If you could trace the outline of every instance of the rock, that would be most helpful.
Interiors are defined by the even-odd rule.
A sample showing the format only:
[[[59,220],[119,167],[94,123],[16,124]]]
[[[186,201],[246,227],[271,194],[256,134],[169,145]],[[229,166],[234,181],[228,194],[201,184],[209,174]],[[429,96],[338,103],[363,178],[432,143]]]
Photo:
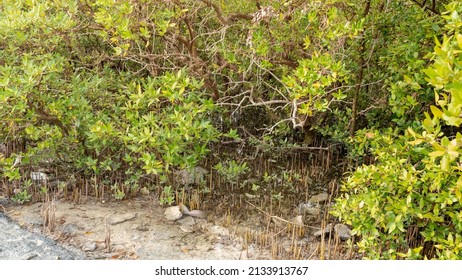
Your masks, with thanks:
[[[82,250],[87,252],[91,252],[95,250],[96,250],[97,246],[95,242],[88,242],[90,243],[86,243],[82,248]]]
[[[209,171],[201,167],[194,167],[190,169],[184,169],[176,173],[177,179],[180,183],[181,184],[185,186],[188,186],[193,184],[198,185],[206,181],[205,178]]]
[[[350,239],[351,237],[351,232],[349,228],[346,225],[342,224],[336,224],[335,227],[335,231],[337,235],[338,235],[340,239],[344,241]]]
[[[178,207],[180,207],[180,210],[183,214],[198,218],[205,219],[207,218],[207,213],[201,210],[195,210],[189,211],[189,209],[183,204],[182,204]]]
[[[118,224],[131,220],[135,219],[137,216],[137,214],[135,213],[127,213],[119,216],[111,217],[108,219],[108,223],[111,225],[115,225]]]
[[[171,221],[175,221],[179,219],[183,216],[183,214],[180,210],[180,207],[178,206],[172,206],[167,208],[166,208],[164,212],[164,216],[167,220]]]
[[[308,203],[317,204],[319,204],[328,200],[329,199],[329,195],[326,193],[320,193],[320,194],[313,196],[309,199]]]
[[[0,196],[0,205],[5,206],[7,206],[10,202],[8,198],[3,196]],[[4,210],[0,208],[0,211],[2,211]]]
[[[190,225],[194,225],[196,222],[195,223],[195,218],[191,216],[184,215],[184,216],[176,221],[176,223],[177,223],[181,225],[190,224]]]
[[[319,237],[324,234],[328,234],[332,232],[333,228],[333,226],[331,222],[330,224],[329,224],[323,229],[317,231],[313,233],[314,236]]]
[[[183,232],[190,233],[195,231],[195,225],[196,223],[195,218],[194,218],[190,216],[183,216],[182,218],[176,221],[176,222],[180,224],[180,228]]]
[[[193,210],[186,213],[184,213],[190,216],[202,219],[206,219],[207,217],[207,213],[201,210]]]
[[[64,259],[68,260],[85,258],[85,255],[81,251],[74,248],[70,248],[66,249],[56,243],[56,241],[46,237],[41,234],[35,234],[29,231],[23,229],[0,211],[0,260],[13,260],[26,259],[49,260]]]
[[[328,224],[324,230],[319,230],[312,234],[317,237],[318,237],[322,235],[322,234],[326,234],[326,235],[330,233],[334,230],[337,235],[340,239],[344,241],[350,239],[351,237],[351,232],[349,228],[346,225],[342,224],[336,224],[335,227],[330,223],[331,224]]]
[[[48,175],[42,172],[31,172],[30,175],[32,181],[37,184],[46,184],[47,180],[48,182]]]
[[[149,195],[150,191],[145,187],[144,187],[140,189],[140,193],[143,195]]]
[[[296,209],[299,214],[304,215],[318,216],[320,214],[321,210],[319,206],[319,204],[314,204],[309,202],[307,203],[301,203],[297,209]]]
[[[298,227],[302,227],[304,226],[303,217],[302,215],[299,215],[295,217],[290,220],[290,222],[294,225]]]

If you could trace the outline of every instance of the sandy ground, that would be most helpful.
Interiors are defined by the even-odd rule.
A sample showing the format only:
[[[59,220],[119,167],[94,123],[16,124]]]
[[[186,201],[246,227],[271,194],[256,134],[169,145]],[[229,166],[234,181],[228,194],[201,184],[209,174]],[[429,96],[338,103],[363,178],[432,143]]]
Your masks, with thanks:
[[[51,209],[49,204],[39,203],[28,205],[14,205],[10,204],[5,207],[6,214],[23,228],[33,232],[40,232],[46,235],[59,244],[81,250],[88,259],[146,259],[151,260],[174,259],[224,259],[228,260],[247,259],[271,259],[271,254],[255,248],[251,245],[244,246],[241,238],[236,237],[225,228],[217,225],[210,221],[189,217],[185,217],[175,222],[167,221],[163,216],[164,208],[155,204],[149,196],[128,200],[102,203],[90,200],[77,205],[68,201],[56,201],[54,205],[54,228],[51,232],[49,226],[44,226],[44,210]]]

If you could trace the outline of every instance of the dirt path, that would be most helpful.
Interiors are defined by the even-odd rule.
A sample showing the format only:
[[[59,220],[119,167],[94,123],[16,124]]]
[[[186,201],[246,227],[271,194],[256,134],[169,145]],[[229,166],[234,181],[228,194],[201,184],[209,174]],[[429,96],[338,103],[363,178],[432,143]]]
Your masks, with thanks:
[[[61,244],[74,247],[85,252],[87,258],[92,259],[223,259],[229,260],[242,259],[271,259],[271,254],[249,246],[245,248],[241,239],[230,234],[226,228],[213,224],[213,217],[207,221],[190,217],[183,218],[175,222],[170,222],[164,219],[163,214],[164,209],[155,203],[148,197],[142,197],[131,200],[105,203],[90,201],[77,205],[67,201],[56,201],[55,228],[53,233],[43,226],[43,202],[25,206],[7,206],[8,216],[22,227],[32,231],[41,231]],[[110,252],[106,247],[108,237],[110,241]]]

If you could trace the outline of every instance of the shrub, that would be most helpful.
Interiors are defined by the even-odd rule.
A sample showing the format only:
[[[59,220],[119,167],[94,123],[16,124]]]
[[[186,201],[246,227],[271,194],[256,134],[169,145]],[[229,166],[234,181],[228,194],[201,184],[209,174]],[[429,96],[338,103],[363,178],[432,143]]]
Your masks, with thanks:
[[[456,2],[446,6],[447,10],[442,16],[446,22],[442,40],[435,40],[434,52],[430,56],[432,64],[424,70],[427,82],[434,87],[436,106],[431,106],[432,117],[427,112],[419,130],[410,128],[404,135],[399,135],[393,130],[359,133],[356,138],[360,143],[368,142],[376,163],[359,167],[343,184],[344,195],[337,200],[333,213],[348,224],[352,225],[354,234],[361,236],[358,245],[367,258],[376,258],[392,259],[398,258],[417,259],[423,258],[462,259],[462,177],[460,164],[461,158],[462,135],[448,128],[459,127],[462,122],[462,61],[460,55],[462,51],[461,17],[462,3]]]

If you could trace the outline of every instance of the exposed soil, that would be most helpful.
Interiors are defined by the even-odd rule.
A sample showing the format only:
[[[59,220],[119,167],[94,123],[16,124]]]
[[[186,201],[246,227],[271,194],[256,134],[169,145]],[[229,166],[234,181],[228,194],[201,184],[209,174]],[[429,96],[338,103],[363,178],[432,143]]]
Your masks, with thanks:
[[[44,226],[43,211],[44,203],[37,203],[29,205],[10,205],[6,208],[8,215],[21,226],[30,230],[39,230],[56,240],[60,244],[71,246],[83,250],[89,259],[222,259],[230,260],[245,259],[271,259],[271,253],[251,244],[246,247],[244,240],[229,232],[229,230],[213,223],[213,214],[208,221],[190,217],[184,217],[178,221],[172,222],[165,220],[163,213],[164,209],[154,202],[149,195],[129,200],[101,203],[88,198],[86,202],[77,205],[68,201],[55,201],[55,228],[52,232]],[[110,250],[106,247],[110,238]]]

